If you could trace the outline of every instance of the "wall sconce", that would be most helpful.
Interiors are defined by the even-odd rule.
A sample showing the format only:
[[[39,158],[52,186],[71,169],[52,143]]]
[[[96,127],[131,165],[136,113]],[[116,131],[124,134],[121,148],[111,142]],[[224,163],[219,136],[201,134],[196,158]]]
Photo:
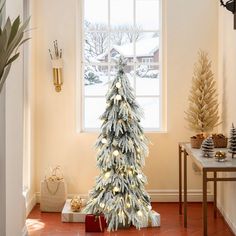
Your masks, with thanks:
[[[236,11],[235,0],[231,0],[225,2],[225,4],[223,0],[220,0],[221,5],[226,8],[226,9],[234,14],[234,29],[236,29]]]
[[[53,53],[49,48],[49,52],[52,64],[53,72],[53,81],[55,88],[56,92],[60,92],[61,91],[61,87],[63,84],[63,64],[62,53],[62,49],[59,50],[58,45],[58,43],[56,39],[55,41],[53,41],[54,46]]]

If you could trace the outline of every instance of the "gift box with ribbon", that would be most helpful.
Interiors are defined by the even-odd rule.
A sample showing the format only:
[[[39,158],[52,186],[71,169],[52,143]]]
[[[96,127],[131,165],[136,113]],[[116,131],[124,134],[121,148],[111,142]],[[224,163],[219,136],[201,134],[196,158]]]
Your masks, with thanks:
[[[86,214],[85,223],[85,231],[88,232],[104,232],[106,225],[106,221],[104,217],[104,215],[98,215],[88,214],[87,216]]]

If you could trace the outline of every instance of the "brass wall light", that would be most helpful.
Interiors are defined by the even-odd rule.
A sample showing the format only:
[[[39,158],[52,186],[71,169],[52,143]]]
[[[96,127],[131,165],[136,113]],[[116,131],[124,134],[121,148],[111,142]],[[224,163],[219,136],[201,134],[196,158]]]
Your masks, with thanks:
[[[54,50],[50,50],[49,48],[49,52],[52,64],[53,72],[53,81],[55,88],[56,92],[60,92],[63,84],[63,64],[62,53],[62,49],[59,49],[57,40],[53,41],[53,43],[54,48],[52,49]]]

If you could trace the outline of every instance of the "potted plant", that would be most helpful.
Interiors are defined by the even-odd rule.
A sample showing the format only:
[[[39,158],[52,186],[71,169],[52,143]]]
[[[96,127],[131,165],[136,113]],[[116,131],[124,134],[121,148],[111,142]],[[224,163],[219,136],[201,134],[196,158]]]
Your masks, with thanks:
[[[217,96],[216,85],[216,81],[212,72],[211,67],[211,61],[209,61],[208,54],[203,51],[199,51],[199,58],[197,63],[195,64],[193,77],[192,80],[192,85],[188,99],[189,102],[188,109],[185,113],[186,115],[185,119],[187,120],[189,128],[197,133],[197,134],[190,138],[192,148],[200,148],[202,143],[202,142],[213,129],[220,124],[219,119],[218,103]],[[213,138],[215,146],[216,148],[218,143],[214,140],[222,139],[226,140],[226,147],[227,145],[227,140],[225,136],[221,134],[222,135],[214,135]]]
[[[21,23],[19,15],[13,22],[8,17],[3,25],[3,11],[5,3],[5,1],[0,0],[0,93],[1,91],[9,73],[11,66],[12,62],[16,60],[19,56],[20,54],[17,50],[21,45],[29,39],[29,38],[24,39],[25,30],[29,22],[29,19],[27,20],[22,24]]]

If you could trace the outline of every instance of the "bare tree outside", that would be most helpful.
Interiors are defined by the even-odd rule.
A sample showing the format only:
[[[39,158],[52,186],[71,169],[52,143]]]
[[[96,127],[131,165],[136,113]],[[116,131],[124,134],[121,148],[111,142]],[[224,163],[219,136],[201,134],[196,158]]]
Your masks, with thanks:
[[[109,43],[109,36],[106,31],[107,31],[107,26],[104,24],[93,24],[87,21],[86,20],[84,25],[85,29],[85,59],[88,63],[89,62],[98,56],[106,52],[107,52]],[[134,40],[137,41],[143,38],[144,33],[142,32],[142,28],[140,27],[137,28],[134,33],[132,26],[128,25],[121,25],[114,28],[113,27],[114,32],[112,32],[110,40],[111,44],[111,46],[113,45],[117,45],[119,46],[128,43],[132,43]]]

